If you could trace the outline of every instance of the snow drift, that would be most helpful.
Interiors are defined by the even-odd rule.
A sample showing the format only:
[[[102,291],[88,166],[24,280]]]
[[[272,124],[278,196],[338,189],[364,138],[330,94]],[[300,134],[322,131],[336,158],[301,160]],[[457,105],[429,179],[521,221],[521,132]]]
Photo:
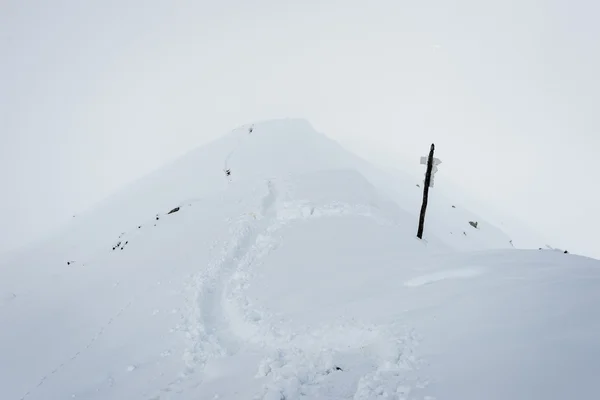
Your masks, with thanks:
[[[136,182],[73,221],[72,225],[46,242],[0,262],[0,398],[5,399],[334,399],[559,399],[600,395],[593,378],[600,372],[600,320],[594,316],[600,304],[600,263],[595,260],[549,251],[511,249],[510,239],[500,230],[432,191],[424,242],[415,238],[421,190],[411,178],[388,174],[348,152],[301,120],[276,120],[241,128]]]

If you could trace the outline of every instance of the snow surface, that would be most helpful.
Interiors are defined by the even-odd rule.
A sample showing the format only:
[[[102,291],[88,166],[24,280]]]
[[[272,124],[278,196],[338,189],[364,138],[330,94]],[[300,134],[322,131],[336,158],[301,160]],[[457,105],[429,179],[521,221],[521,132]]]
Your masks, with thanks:
[[[71,225],[48,241],[0,261],[0,399],[194,399],[537,399],[600,398],[595,379],[600,372],[600,261],[552,251],[515,250],[505,233],[432,191],[423,242],[415,238],[421,194],[414,180],[397,174],[391,176],[343,149],[301,120],[276,120],[240,128],[135,183],[73,220]],[[477,230],[467,223],[478,221]]]

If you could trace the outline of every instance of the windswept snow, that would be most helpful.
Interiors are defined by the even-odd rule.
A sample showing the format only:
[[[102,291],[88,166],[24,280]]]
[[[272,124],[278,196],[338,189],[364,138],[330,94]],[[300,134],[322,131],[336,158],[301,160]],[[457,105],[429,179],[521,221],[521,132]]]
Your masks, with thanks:
[[[242,127],[131,185],[73,221],[72,225],[52,239],[0,263],[0,399],[129,399],[152,400],[183,399],[403,399],[533,399],[598,398],[594,377],[600,372],[600,320],[596,316],[600,301],[600,261],[552,251],[513,250],[505,233],[432,191],[423,242],[415,237],[421,191],[410,178],[384,173],[313,130],[306,121],[278,120]],[[468,223],[477,220],[477,230]]]
[[[450,279],[465,278],[469,278],[481,275],[485,271],[480,268],[462,268],[464,269],[451,270],[447,270],[442,272],[424,275],[411,279],[405,282],[404,285],[410,287],[421,286],[433,283]]]

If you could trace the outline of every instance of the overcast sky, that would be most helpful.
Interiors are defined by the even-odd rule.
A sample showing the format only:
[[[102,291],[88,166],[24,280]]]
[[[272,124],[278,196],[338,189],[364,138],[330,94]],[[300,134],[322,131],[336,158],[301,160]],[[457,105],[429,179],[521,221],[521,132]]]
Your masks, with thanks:
[[[19,245],[94,204],[132,180],[244,123],[276,117],[304,117],[319,130],[359,153],[378,154],[381,161],[416,162],[435,141],[442,164],[440,172],[491,205],[513,215],[548,237],[554,245],[600,258],[600,189],[600,168],[597,155],[600,142],[600,24],[600,3],[592,1],[480,1],[325,0],[121,1],[36,1],[0,0],[0,210],[0,251]]]

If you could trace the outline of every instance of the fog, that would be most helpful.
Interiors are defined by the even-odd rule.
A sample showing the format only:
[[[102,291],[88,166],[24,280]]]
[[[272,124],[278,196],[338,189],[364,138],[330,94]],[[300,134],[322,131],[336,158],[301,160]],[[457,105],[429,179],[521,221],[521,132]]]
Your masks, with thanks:
[[[5,0],[0,3],[0,177],[2,220],[0,224],[0,252],[19,247],[46,234],[133,180],[245,123],[280,117],[301,117],[352,151],[379,162],[419,171],[419,159],[434,141],[442,162],[435,184],[445,179],[462,187],[453,195],[469,197],[518,219],[545,236],[553,245],[600,259],[597,228],[600,224],[599,168],[594,157],[600,141],[600,117],[595,109],[600,102],[600,29],[596,22],[600,4],[587,1],[386,1],[186,1],[27,1]]]

